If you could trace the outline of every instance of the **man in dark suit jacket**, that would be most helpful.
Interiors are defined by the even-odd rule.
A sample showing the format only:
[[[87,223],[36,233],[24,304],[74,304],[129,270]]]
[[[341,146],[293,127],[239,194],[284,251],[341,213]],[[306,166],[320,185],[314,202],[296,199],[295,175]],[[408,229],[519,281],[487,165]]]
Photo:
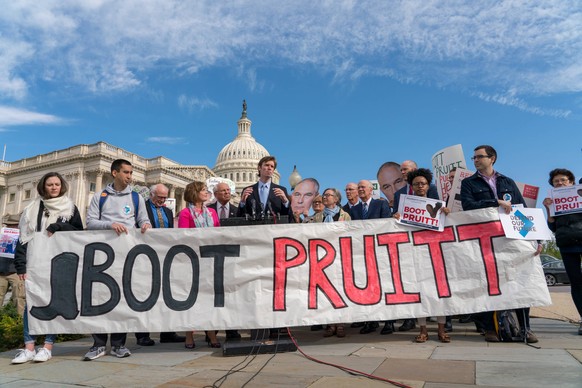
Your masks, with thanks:
[[[352,182],[351,182],[346,185],[345,190],[347,201],[347,203],[341,208],[349,214],[350,213],[350,209],[358,203],[360,202],[358,195],[357,184]]]
[[[226,183],[218,183],[214,188],[214,195],[217,201],[214,203],[209,205],[208,208],[213,208],[217,213],[220,219],[224,219],[233,217],[237,217],[238,209],[230,204],[231,194],[230,186]],[[230,340],[240,339],[241,337],[237,330],[225,330],[227,339]]]
[[[168,188],[162,184],[157,184],[150,187],[150,197],[145,203],[148,217],[153,228],[174,228],[174,216],[172,210],[164,206],[169,192]],[[175,342],[185,342],[185,336],[179,336],[174,332],[162,332],[160,335],[160,342],[164,343]],[[156,343],[150,338],[150,333],[135,333],[138,345],[145,346],[151,346]]]
[[[230,187],[227,183],[218,183],[214,188],[214,195],[216,199],[215,203],[209,205],[208,207],[215,209],[220,219],[236,217],[238,212],[238,209],[230,203],[231,196],[231,192]]]
[[[371,182],[367,180],[361,180],[357,186],[360,202],[350,208],[350,215],[352,220],[378,219],[383,218],[390,218],[392,214],[387,200],[372,199],[373,186]],[[361,328],[362,323],[353,323],[351,327],[361,327],[360,332],[362,334],[367,334],[376,330],[379,326],[377,322],[365,322]],[[383,334],[387,334],[387,328],[392,328],[393,333],[393,322],[385,322],[385,325],[381,333]]]
[[[275,157],[271,156],[266,156],[259,161],[258,166],[259,182],[251,186],[246,187],[241,194],[241,200],[238,211],[238,216],[243,216],[247,214],[251,216],[261,217],[265,217],[269,214],[285,215],[289,215],[289,200],[286,189],[282,186],[273,183],[271,179],[276,168],[277,164]]]

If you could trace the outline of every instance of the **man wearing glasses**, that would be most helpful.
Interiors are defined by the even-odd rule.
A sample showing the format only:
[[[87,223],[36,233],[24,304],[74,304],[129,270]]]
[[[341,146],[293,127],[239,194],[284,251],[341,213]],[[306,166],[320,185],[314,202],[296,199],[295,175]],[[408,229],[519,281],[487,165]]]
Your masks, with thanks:
[[[525,206],[525,202],[517,186],[513,180],[495,171],[493,167],[497,159],[497,151],[490,145],[480,145],[474,149],[473,161],[477,172],[473,175],[463,180],[461,184],[461,199],[463,210],[469,210],[493,207],[501,207],[508,215],[512,209],[512,204],[521,204]],[[499,342],[494,326],[493,312],[484,312],[472,315],[479,319],[483,325],[485,332],[485,340],[489,342]],[[529,308],[515,309],[522,333],[529,344],[539,341],[530,329],[529,320]]]
[[[351,208],[360,202],[360,199],[358,195],[358,188],[356,183],[351,182],[346,185],[345,190],[347,201],[347,203],[342,207],[344,211],[345,211],[349,214]]]

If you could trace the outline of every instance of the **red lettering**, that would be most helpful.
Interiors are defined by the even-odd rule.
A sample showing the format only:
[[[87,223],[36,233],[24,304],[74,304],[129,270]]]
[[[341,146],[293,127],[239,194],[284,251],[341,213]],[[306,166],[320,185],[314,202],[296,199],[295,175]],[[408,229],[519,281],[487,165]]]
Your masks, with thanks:
[[[481,256],[484,264],[488,290],[490,296],[502,294],[499,287],[499,276],[491,239],[495,237],[501,237],[505,235],[500,221],[494,221],[485,223],[457,226],[457,232],[459,237],[459,241],[473,240],[478,239],[481,252]]]
[[[364,305],[371,305],[379,303],[381,299],[381,286],[375,249],[374,240],[374,236],[364,236],[364,250],[366,277],[366,285],[362,288],[358,287],[355,283],[353,267],[352,240],[348,237],[339,238],[342,264],[343,280],[345,293],[349,300],[357,304]]]
[[[288,269],[299,266],[305,263],[307,257],[305,247],[297,240],[289,238],[276,238],[274,241],[274,258],[275,262],[274,269],[274,311],[286,311],[286,293],[287,273]],[[298,253],[291,259],[287,260],[287,251],[289,247],[294,248]]]
[[[317,309],[317,290],[320,289],[336,309],[347,307],[347,306],[323,270],[332,264],[336,256],[336,252],[333,246],[325,240],[319,239],[309,240],[309,252],[310,266],[308,303],[309,309]],[[321,260],[318,259],[318,249],[323,247],[325,254]]]
[[[392,281],[394,288],[394,293],[386,293],[385,296],[387,305],[397,304],[420,303],[420,293],[408,293],[404,292],[403,288],[398,251],[398,244],[407,243],[409,242],[409,237],[407,232],[398,232],[382,234],[377,236],[379,246],[387,246],[391,269]]]
[[[455,242],[456,240],[453,229],[453,227],[446,227],[443,232],[425,231],[412,232],[413,241],[415,246],[422,245],[428,245],[437,290],[439,298],[451,297],[451,293],[448,281],[447,273],[442,250],[442,243],[449,242]]]

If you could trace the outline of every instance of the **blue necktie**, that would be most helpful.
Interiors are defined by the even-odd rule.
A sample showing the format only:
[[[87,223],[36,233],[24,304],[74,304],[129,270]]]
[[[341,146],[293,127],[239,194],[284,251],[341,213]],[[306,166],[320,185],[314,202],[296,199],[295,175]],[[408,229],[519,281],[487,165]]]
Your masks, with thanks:
[[[260,188],[260,194],[259,192],[261,203],[264,205],[262,206],[266,206],[268,195],[267,185],[266,184],[262,184]]]
[[[362,213],[363,219],[367,219],[368,217],[368,206],[366,202],[362,202]]]

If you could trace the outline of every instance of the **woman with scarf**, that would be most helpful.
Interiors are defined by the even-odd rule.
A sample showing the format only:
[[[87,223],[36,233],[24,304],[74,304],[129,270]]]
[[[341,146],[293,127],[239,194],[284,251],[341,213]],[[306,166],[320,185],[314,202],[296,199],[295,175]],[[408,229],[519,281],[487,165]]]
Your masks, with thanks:
[[[312,222],[323,222],[350,221],[351,219],[350,215],[342,209],[340,205],[341,201],[341,194],[336,188],[328,188],[324,190],[322,197],[323,207],[324,205],[323,211],[316,212]],[[330,337],[335,335],[339,338],[345,337],[344,324],[333,324],[327,326],[323,337]]]
[[[77,207],[65,194],[68,188],[67,183],[59,173],[51,172],[44,175],[37,185],[38,197],[24,209],[19,224],[20,234],[15,253],[14,262],[18,276],[23,280],[27,280],[27,245],[34,237],[35,232],[46,233],[50,238],[56,231],[64,231],[83,230],[83,224]],[[46,334],[44,346],[35,351],[35,336],[29,334],[27,309],[25,309],[23,320],[24,337],[25,349],[19,350],[16,356],[12,361],[13,364],[20,364],[30,361],[41,362],[48,361],[52,356],[52,348],[56,338],[56,334]]]
[[[200,228],[220,226],[219,217],[214,209],[206,207],[204,203],[209,200],[210,194],[205,183],[197,181],[194,181],[186,186],[183,197],[188,206],[179,213],[178,224],[178,228]],[[212,330],[205,332],[208,346],[214,348],[220,348],[221,345],[216,336],[216,331]],[[188,349],[194,349],[195,345],[192,331],[188,331],[184,334],[186,335],[185,346]]]

